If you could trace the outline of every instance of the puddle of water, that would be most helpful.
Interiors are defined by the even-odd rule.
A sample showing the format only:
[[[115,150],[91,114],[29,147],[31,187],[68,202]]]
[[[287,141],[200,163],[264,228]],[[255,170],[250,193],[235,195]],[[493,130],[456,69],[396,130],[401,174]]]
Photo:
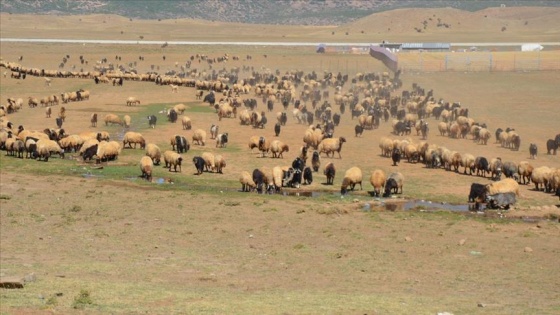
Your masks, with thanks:
[[[84,173],[86,174],[82,174],[82,177],[87,178],[100,178],[104,176],[102,175],[97,175],[89,173]]]
[[[295,192],[290,192],[284,191],[280,193],[284,196],[292,196],[311,197],[319,197],[321,194],[318,192],[309,191]]]
[[[453,204],[427,201],[423,200],[408,200],[410,201],[396,202],[382,202],[380,207],[387,211],[395,211],[418,210],[423,210],[427,211],[434,210],[447,210],[452,211],[463,212],[479,210],[484,210],[483,205],[479,205],[481,206],[477,210],[475,204]]]

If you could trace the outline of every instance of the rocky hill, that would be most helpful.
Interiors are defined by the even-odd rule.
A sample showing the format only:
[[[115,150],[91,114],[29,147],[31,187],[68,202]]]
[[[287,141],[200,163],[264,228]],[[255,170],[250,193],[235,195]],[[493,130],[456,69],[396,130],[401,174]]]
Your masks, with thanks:
[[[339,25],[351,22],[374,13],[401,8],[437,8],[448,7],[470,11],[475,11],[491,7],[498,7],[504,3],[508,6],[560,6],[560,1],[524,0],[497,1],[493,0],[483,1],[436,0],[430,1],[406,0],[254,0],[217,0],[159,1],[139,0],[122,1],[116,0],[0,0],[0,12],[19,14],[79,15],[96,14],[115,14],[134,19],[159,19],[192,18],[215,21],[264,24],[299,25]]]

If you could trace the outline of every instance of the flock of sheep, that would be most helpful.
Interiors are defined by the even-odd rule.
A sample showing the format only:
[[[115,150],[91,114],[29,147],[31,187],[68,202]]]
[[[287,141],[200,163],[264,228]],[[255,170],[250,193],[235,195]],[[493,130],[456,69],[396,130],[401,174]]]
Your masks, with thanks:
[[[268,114],[256,110],[256,100],[246,98],[253,91],[255,97],[262,98],[270,113],[278,102],[285,110],[276,113],[275,134],[279,135],[287,120],[289,106],[293,106],[292,117],[297,123],[310,125],[303,135],[303,144],[291,166],[255,169],[252,174],[245,171],[239,176],[243,191],[279,191],[284,187],[295,187],[312,182],[312,171],[319,172],[320,156],[343,158],[341,152],[347,137],[334,137],[335,130],[348,107],[352,119],[357,118],[356,137],[361,136],[364,130],[374,130],[392,117],[391,126],[396,136],[410,135],[413,129],[427,141],[429,129],[427,119],[432,117],[439,121],[438,131],[453,138],[466,138],[468,134],[475,141],[486,145],[492,136],[486,125],[475,121],[459,103],[451,104],[434,98],[433,93],[414,84],[411,91],[405,90],[398,96],[394,91],[402,86],[398,73],[391,79],[388,73],[359,73],[350,79],[347,75],[325,73],[322,78],[314,72],[290,71],[283,74],[253,72],[250,78],[238,79],[238,71],[203,73],[196,71],[188,71],[195,79],[184,76],[149,74],[89,73],[86,77],[95,78],[96,83],[105,82],[104,78],[147,81],[162,85],[169,85],[174,93],[181,86],[197,88],[196,99],[201,99],[204,91],[209,91],[204,101],[215,107],[219,122],[224,118],[239,118],[240,124],[265,129]],[[183,156],[190,148],[188,141],[180,135],[173,136],[169,142],[173,149],[162,152],[156,144],[148,143],[140,133],[129,131],[125,133],[122,143],[111,141],[105,132],[86,132],[68,136],[61,127],[56,130],[32,131],[16,128],[4,118],[0,135],[0,147],[10,155],[22,156],[25,151],[28,156],[46,160],[55,152],[64,157],[64,152],[73,151],[79,152],[84,161],[97,157],[97,162],[115,160],[124,148],[140,148],[146,151],[140,162],[141,176],[151,181],[154,165],[160,164],[162,155],[166,168],[181,172]],[[394,166],[404,157],[410,163],[422,162],[429,168],[441,168],[472,173],[485,177],[487,172],[492,179],[498,180],[502,174],[517,181],[528,180],[548,192],[560,192],[560,170],[546,167],[533,168],[528,162],[514,163],[495,158],[490,161],[481,156],[477,157],[467,153],[462,154],[424,141],[416,143],[409,139],[391,139],[384,137],[380,140],[381,155],[392,158]],[[404,175],[398,172],[387,175],[380,169],[374,169],[369,176],[374,195],[403,192]],[[282,158],[291,148],[279,139],[272,140],[264,136],[254,136],[249,141],[249,149],[257,148],[265,158],[270,152],[272,158]],[[197,174],[210,171],[220,173],[226,165],[224,157],[206,152],[192,159]],[[362,170],[358,167],[352,167],[346,171],[341,183],[341,193],[345,194],[359,184],[362,189]],[[519,150],[520,137],[514,129],[495,131],[496,140],[504,147]],[[132,121],[127,114],[122,118],[114,114],[107,114],[104,119],[105,125],[116,124],[129,128]],[[46,72],[27,69],[18,64],[1,62],[0,65],[18,73],[43,76]],[[8,99],[8,105],[0,110],[0,118],[23,108],[23,99]],[[210,127],[211,139],[216,139],[216,147],[226,147],[229,133],[218,133],[218,125]],[[89,91],[80,90],[72,93],[62,93],[60,99],[64,102],[89,99]],[[48,107],[58,104],[58,95],[38,100],[29,97],[29,108],[40,104]],[[173,123],[186,111],[185,105],[179,103],[167,111],[168,120]],[[195,129],[191,144],[206,145],[206,130]],[[333,163],[328,163],[323,170],[329,184],[333,184],[336,170]],[[191,119],[186,115],[180,120],[184,131],[192,128]],[[126,106],[141,105],[135,96],[126,100]],[[501,193],[518,192],[518,187],[503,186]],[[488,196],[496,192],[491,183],[485,188]],[[97,114],[91,114],[91,126],[96,127]],[[312,150],[311,167],[307,166],[308,150]],[[154,129],[156,118],[149,116],[149,123]],[[331,99],[328,88],[333,88],[336,92]]]

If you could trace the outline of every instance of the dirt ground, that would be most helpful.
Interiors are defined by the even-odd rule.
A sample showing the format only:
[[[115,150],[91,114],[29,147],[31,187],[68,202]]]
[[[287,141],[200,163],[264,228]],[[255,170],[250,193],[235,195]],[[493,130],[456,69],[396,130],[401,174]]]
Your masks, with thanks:
[[[54,314],[80,312],[95,314],[271,313],[276,314],[435,314],[442,311],[457,314],[557,314],[560,309],[556,292],[560,282],[554,275],[560,256],[559,198],[534,189],[534,185],[521,185],[521,196],[513,210],[499,212],[436,211],[423,203],[410,210],[388,211],[387,204],[422,200],[449,207],[466,205],[471,182],[489,183],[491,179],[428,169],[419,164],[404,162],[393,168],[390,159],[380,156],[379,139],[383,136],[392,137],[390,123],[382,123],[379,129],[365,131],[363,137],[354,137],[355,122],[347,111],[334,135],[347,137],[339,158],[322,158],[322,166],[331,161],[338,167],[334,186],[327,186],[322,172],[315,173],[313,183],[298,189],[286,189],[288,196],[240,193],[239,173],[263,166],[289,165],[296,156],[306,127],[295,122],[291,115],[279,138],[291,147],[283,159],[262,158],[246,146],[252,134],[274,138],[273,127],[280,104],[276,104],[265,129],[241,126],[236,118],[219,120],[211,108],[194,98],[195,89],[182,87],[174,94],[168,86],[126,81],[122,87],[94,83],[91,79],[54,79],[49,87],[41,77],[28,76],[24,81],[8,77],[0,80],[0,97],[3,105],[8,97],[37,97],[85,88],[91,91],[91,100],[67,104],[66,132],[73,134],[88,130],[107,131],[119,142],[126,130],[119,126],[88,127],[90,114],[130,114],[133,129],[164,150],[170,150],[169,137],[179,134],[190,140],[198,127],[208,132],[212,123],[231,135],[227,149],[216,148],[213,139],[204,146],[193,145],[179,174],[157,166],[154,171],[155,184],[139,179],[141,149],[124,149],[117,161],[98,165],[82,162],[78,155],[70,152],[64,160],[53,158],[45,163],[0,156],[0,276],[36,275],[36,281],[27,283],[23,290],[0,290],[0,312],[8,314]],[[462,102],[476,121],[486,122],[491,130],[514,126],[523,139],[520,151],[510,151],[493,142],[482,146],[469,139],[451,139],[437,134],[437,120],[428,118],[431,130],[427,141],[456,151],[516,162],[529,159],[528,143],[538,143],[539,155],[531,164],[560,168],[559,157],[545,154],[545,141],[558,133],[559,72],[516,73],[403,73],[404,89],[415,83],[434,91],[434,98]],[[240,60],[214,65],[213,70],[249,67],[254,71],[328,71],[348,73],[386,71],[382,65],[366,55],[318,55],[308,48],[242,47],[157,47],[29,44],[3,43],[0,48],[3,60],[16,61],[22,55],[24,66],[57,69],[63,56],[70,55],[68,66],[91,68],[103,57],[125,65],[136,61],[139,72],[172,70],[195,54],[242,56]],[[370,198],[369,173],[377,168],[405,174],[404,194],[388,199]],[[25,109],[6,117],[15,124],[38,130],[55,127],[54,118],[45,119],[44,108]],[[223,174],[206,173],[195,177],[191,158],[204,152],[221,153],[228,162]],[[338,194],[345,169],[358,165],[364,173],[363,189],[342,197]],[[177,103],[187,104],[194,130],[182,131],[180,123],[169,124],[161,112]],[[150,130],[145,117],[150,114],[158,115],[158,127]],[[136,96],[142,104],[134,107],[124,105],[128,96]],[[266,110],[261,99],[250,93],[241,97],[258,99],[258,110]],[[91,301],[76,298],[82,289],[91,294]],[[77,62],[80,54],[91,62],[85,67]],[[201,71],[213,71],[203,63],[193,65]],[[422,140],[414,133],[408,137],[416,143]],[[240,71],[240,77],[250,77],[251,71]],[[329,87],[331,99],[335,88]]]

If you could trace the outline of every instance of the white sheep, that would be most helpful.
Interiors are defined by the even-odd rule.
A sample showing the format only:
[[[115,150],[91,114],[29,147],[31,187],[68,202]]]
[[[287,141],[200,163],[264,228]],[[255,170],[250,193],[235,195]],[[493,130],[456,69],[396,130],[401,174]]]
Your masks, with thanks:
[[[347,140],[343,137],[338,137],[340,138],[331,138],[323,139],[319,145],[318,148],[319,153],[323,153],[323,152],[329,157],[331,153],[334,158],[334,152],[337,152],[339,154],[339,158],[341,158],[341,154],[340,153],[342,146],[346,141]]]
[[[161,156],[162,154],[160,149],[156,144],[150,143],[146,145],[146,156],[150,157],[152,160],[154,165],[159,165],[161,161]]]
[[[246,171],[243,171],[240,176],[240,178],[239,180],[242,185],[242,191],[244,192],[248,192],[256,189],[256,185],[253,180],[252,177],[252,175]]]
[[[360,168],[356,167],[351,167],[351,168],[347,170],[343,179],[341,187],[341,194],[344,195],[347,193],[348,187],[350,187],[350,190],[354,190],[356,184],[360,184],[360,190],[362,190],[362,172]]]
[[[106,127],[109,123],[113,124],[117,124],[122,126],[124,124],[121,118],[114,114],[107,114],[104,119],[104,120]]]
[[[165,167],[170,169],[168,170],[171,171],[171,167],[173,166],[174,167],[174,171],[177,172],[177,166],[179,166],[179,172],[182,172],[181,168],[182,160],[183,160],[182,156],[174,151],[169,151],[169,150],[164,152],[164,159]]]
[[[519,185],[514,179],[510,178],[507,178],[502,180],[488,184],[486,186],[486,191],[487,195],[494,195],[500,193],[515,193],[515,195],[519,196]]]
[[[531,181],[531,176],[534,168],[529,162],[525,161],[521,161],[518,166],[518,173],[520,177],[519,180],[523,180],[523,184],[530,183]]]
[[[111,141],[107,142],[103,141],[99,143],[96,155],[97,157],[96,163],[97,162],[98,163],[102,161],[106,161],[113,160],[117,158],[121,151],[121,147],[119,143],[115,141]]]
[[[384,188],[387,177],[384,171],[379,169],[375,169],[371,174],[370,178],[370,182],[373,187],[373,194],[374,196],[378,196],[382,195],[380,193],[383,188]]]
[[[283,152],[289,152],[289,146],[283,142],[279,140],[273,140],[270,145],[270,149],[273,158],[278,158],[282,157],[283,159]]]
[[[186,105],[182,103],[178,104],[176,104],[173,108],[177,113],[178,114],[183,114],[186,109]]]
[[[132,148],[132,144],[134,144],[134,148],[136,148],[136,144],[140,144],[140,149],[145,149],[146,142],[142,134],[135,132],[130,131],[125,133],[123,140],[123,149],[128,144],[129,148]]]
[[[127,98],[126,103],[127,106],[140,105],[141,102],[135,97],[132,96]]]
[[[184,130],[190,130],[192,127],[191,119],[187,116],[183,116],[181,120],[182,122],[182,126]]]
[[[214,158],[214,168],[218,174],[219,173],[222,174],[223,172],[223,168],[226,167],[226,162],[225,158],[221,155],[215,155]]]
[[[128,115],[124,115],[123,120],[123,124],[125,128],[129,128],[131,123],[131,117]]]
[[[540,167],[534,168],[531,174],[531,182],[535,183],[535,188],[538,192],[540,190],[539,185],[541,185],[542,183],[543,190],[547,191],[547,187],[550,175],[552,173],[552,169],[546,166],[542,166]]]
[[[193,134],[192,138],[193,144],[196,143],[203,146],[205,145],[206,137],[206,133],[204,130],[200,129],[196,129]]]
[[[144,178],[149,181],[151,181],[152,177],[152,173],[154,164],[152,160],[149,156],[143,156],[140,161],[140,167],[142,174],[142,178]]]
[[[213,172],[215,168],[214,160],[214,156],[212,153],[208,152],[203,152],[201,156],[204,159],[205,163],[205,168],[207,172]]]

